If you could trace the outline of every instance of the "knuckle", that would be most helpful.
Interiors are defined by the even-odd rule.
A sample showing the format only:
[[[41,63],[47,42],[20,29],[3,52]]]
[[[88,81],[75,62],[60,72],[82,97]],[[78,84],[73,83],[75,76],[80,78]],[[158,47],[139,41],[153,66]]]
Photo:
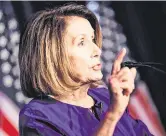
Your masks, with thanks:
[[[135,89],[135,85],[133,83],[130,88],[131,88],[131,92],[132,91]]]
[[[109,79],[110,84],[112,84],[116,82],[116,77],[115,76],[111,76]]]
[[[130,73],[130,69],[128,67],[124,67],[122,70],[126,73]]]

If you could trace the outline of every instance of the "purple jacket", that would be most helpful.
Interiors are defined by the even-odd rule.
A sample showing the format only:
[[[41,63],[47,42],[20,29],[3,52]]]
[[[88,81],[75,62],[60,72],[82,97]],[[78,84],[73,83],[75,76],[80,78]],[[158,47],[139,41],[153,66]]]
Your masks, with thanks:
[[[23,108],[20,112],[19,117],[19,131],[21,136],[92,136],[99,126],[100,122],[104,117],[107,110],[110,102],[110,98],[109,91],[104,88],[97,88],[93,89],[88,89],[88,93],[95,101],[94,110],[94,114],[87,108],[82,107],[64,103],[56,100],[46,95],[42,95],[32,100],[27,104]],[[133,119],[129,114],[127,109],[117,124],[114,132],[114,136],[152,136],[147,127],[142,121]]]

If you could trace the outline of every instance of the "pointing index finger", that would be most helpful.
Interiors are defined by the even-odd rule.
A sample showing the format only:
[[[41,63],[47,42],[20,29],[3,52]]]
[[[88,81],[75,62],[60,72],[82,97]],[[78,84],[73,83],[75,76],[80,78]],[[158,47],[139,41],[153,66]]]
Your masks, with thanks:
[[[120,71],[121,67],[121,64],[126,53],[126,49],[124,47],[119,53],[116,58],[113,64],[112,73],[113,74],[115,74]]]

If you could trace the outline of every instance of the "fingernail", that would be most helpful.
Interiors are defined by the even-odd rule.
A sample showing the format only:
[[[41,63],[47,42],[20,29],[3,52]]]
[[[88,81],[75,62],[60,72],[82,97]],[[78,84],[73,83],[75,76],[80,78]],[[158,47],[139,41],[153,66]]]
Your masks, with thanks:
[[[122,51],[126,51],[126,47],[125,49],[123,46]]]

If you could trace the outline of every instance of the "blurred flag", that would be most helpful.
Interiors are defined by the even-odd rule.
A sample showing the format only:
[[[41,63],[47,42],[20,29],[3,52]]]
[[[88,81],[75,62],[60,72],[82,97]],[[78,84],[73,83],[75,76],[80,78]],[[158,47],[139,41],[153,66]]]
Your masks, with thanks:
[[[151,133],[156,136],[165,136],[166,134],[162,125],[156,108],[155,105],[152,100],[147,87],[145,83],[141,81],[140,80],[136,86],[135,92],[132,96],[130,100],[129,107],[130,114],[136,119],[139,119],[143,121],[148,127]]]
[[[0,125],[1,123],[0,130],[0,136],[16,136],[20,135],[18,133],[18,122],[19,108],[15,105],[11,99],[9,99],[6,95],[1,92],[0,93]]]
[[[19,75],[18,60],[19,38],[20,34],[19,33],[17,20],[13,9],[10,1],[0,1],[0,136],[18,136],[18,121],[19,107],[20,107],[24,97],[21,95],[20,88]]]

